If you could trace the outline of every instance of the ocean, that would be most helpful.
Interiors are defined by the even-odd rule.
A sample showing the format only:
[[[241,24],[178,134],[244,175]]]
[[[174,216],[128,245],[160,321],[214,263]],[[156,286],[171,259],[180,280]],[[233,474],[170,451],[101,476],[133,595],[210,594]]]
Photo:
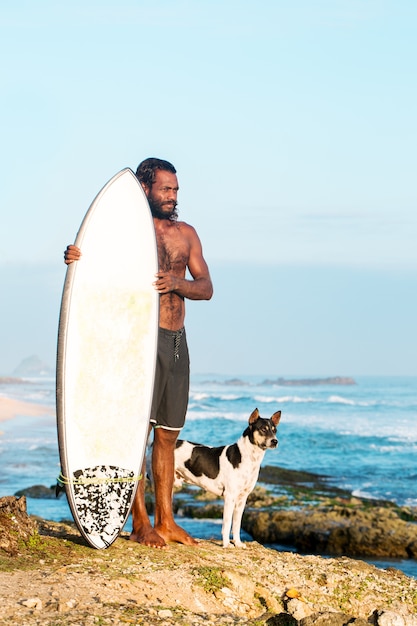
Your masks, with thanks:
[[[252,410],[257,407],[263,417],[269,417],[277,410],[283,411],[278,431],[279,449],[266,452],[263,464],[326,475],[330,484],[350,491],[355,495],[392,501],[400,505],[417,507],[417,377],[355,377],[353,385],[317,384],[312,384],[315,379],[298,384],[299,377],[249,376],[234,377],[209,374],[192,377],[187,418],[181,437],[212,445],[220,445],[235,442],[243,431]],[[0,496],[13,495],[19,490],[36,484],[53,485],[60,472],[55,419],[49,415],[34,417],[19,416],[0,424]],[[55,405],[55,384],[53,378],[26,379],[22,384],[0,384],[0,396],[51,406]],[[71,517],[65,498],[46,500],[27,499],[28,512],[55,521]],[[182,519],[178,522],[197,537],[221,539],[220,521]],[[417,561],[373,561],[379,567],[394,566],[417,579]]]

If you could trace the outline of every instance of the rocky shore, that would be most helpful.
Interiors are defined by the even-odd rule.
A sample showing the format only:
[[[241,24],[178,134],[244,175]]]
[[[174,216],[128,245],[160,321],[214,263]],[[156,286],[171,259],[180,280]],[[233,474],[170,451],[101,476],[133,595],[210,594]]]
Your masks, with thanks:
[[[379,501],[355,497],[350,492],[331,485],[327,477],[305,472],[267,466],[261,469],[258,485],[249,497],[242,523],[243,529],[261,544],[276,544],[294,549],[300,553],[380,559],[417,559],[417,509],[408,507],[400,507],[388,501]],[[189,517],[222,517],[223,503],[204,493],[187,488],[175,496],[176,510]],[[191,498],[183,497],[186,492],[196,494]]]
[[[255,540],[264,545],[280,545],[301,553],[369,559],[417,559],[417,508],[400,507],[389,501],[379,501],[355,497],[348,491],[332,486],[327,477],[302,471],[290,470],[278,467],[266,466],[261,469],[258,485],[249,497],[242,522],[242,528]],[[223,514],[223,500],[192,486],[185,485],[174,494],[174,510],[177,516],[193,518],[221,519]],[[56,499],[56,486],[35,485],[13,494],[18,497],[22,496],[39,499]],[[147,506],[149,514],[153,514],[153,496],[149,487],[147,491]]]
[[[376,502],[352,497],[350,493],[332,486],[326,477],[274,467],[261,469],[260,483],[249,498],[242,526],[256,540],[246,543],[246,549],[222,549],[220,541],[201,541],[197,548],[171,544],[166,550],[154,550],[129,542],[126,532],[106,551],[96,551],[86,546],[73,524],[48,522],[27,515],[25,497],[55,497],[54,488],[35,486],[18,495],[0,499],[0,588],[2,592],[0,624],[34,624],[47,626],[101,624],[193,625],[242,624],[277,626],[341,626],[347,624],[385,626],[417,626],[417,581],[394,568],[381,570],[356,558],[379,557],[417,558],[417,511],[394,506],[391,502]],[[222,504],[209,494],[187,487],[173,496],[177,516],[202,517],[222,517]],[[308,555],[263,547],[260,543],[285,545]],[[316,554],[336,556],[326,559]]]
[[[56,626],[98,624],[102,625],[139,624],[168,626],[174,624],[214,626],[220,624],[326,626],[341,626],[346,624],[388,626],[417,626],[417,582],[394,569],[380,570],[363,562],[344,557],[324,559],[318,556],[306,556],[267,549],[256,542],[248,542],[245,549],[223,549],[218,541],[201,541],[197,548],[171,544],[166,550],[154,550],[129,542],[126,532],[107,550],[99,551],[88,548],[72,524],[47,522],[27,515],[25,499],[11,496],[0,499],[0,581],[1,597],[0,624]]]

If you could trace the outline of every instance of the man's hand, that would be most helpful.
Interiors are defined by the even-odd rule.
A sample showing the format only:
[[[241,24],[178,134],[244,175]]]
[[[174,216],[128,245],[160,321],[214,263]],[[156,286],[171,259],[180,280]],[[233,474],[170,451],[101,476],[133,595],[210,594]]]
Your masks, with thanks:
[[[156,290],[160,294],[166,294],[174,292],[181,297],[193,300],[210,299],[213,291],[211,280],[207,269],[207,274],[197,275],[193,276],[192,281],[169,272],[160,271],[156,275],[157,279],[153,284]]]
[[[179,288],[179,284],[182,279],[168,272],[158,272],[156,275],[157,280],[153,284],[158,293],[163,294],[175,291]]]
[[[64,260],[67,265],[71,264],[72,262],[80,259],[81,257],[81,252],[79,248],[77,246],[73,245],[68,245],[64,253]]]

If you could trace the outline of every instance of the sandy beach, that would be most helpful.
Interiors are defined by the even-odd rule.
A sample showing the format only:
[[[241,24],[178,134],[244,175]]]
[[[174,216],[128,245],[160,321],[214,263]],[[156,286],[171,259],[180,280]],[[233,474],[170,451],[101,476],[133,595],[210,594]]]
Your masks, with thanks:
[[[28,416],[55,415],[55,409],[49,406],[38,404],[25,402],[0,396],[0,422],[15,418],[17,416]]]

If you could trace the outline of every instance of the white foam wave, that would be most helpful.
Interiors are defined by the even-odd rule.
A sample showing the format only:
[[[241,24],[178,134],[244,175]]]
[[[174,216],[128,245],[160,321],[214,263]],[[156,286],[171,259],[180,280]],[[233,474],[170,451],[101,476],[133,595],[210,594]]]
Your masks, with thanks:
[[[373,493],[366,488],[373,489],[375,486],[371,484],[367,484],[359,488],[352,490],[352,496],[357,497],[363,499],[378,500],[382,498],[398,503],[397,504],[401,506],[417,507],[417,498],[414,497],[410,498],[411,497],[403,498],[400,494],[396,494],[390,491],[382,493],[375,493],[375,488]]]
[[[248,413],[237,412],[217,410],[205,410],[203,414],[201,411],[194,411],[190,406],[186,416],[187,421],[193,421],[213,419],[221,419],[237,421],[243,421],[247,422],[249,415]]]
[[[211,394],[200,392],[192,392],[191,390],[190,394],[190,398],[191,398],[196,401],[200,401],[205,400],[212,397]]]
[[[406,498],[404,502],[404,506],[413,507],[417,507],[417,498]]]
[[[258,402],[267,403],[309,403],[322,402],[313,398],[307,397],[305,398],[297,396],[271,396],[255,395],[254,400]]]
[[[198,401],[210,400],[213,401],[236,401],[244,399],[251,396],[245,396],[237,394],[229,393],[217,393],[197,392],[191,391],[189,395],[193,400]]]
[[[375,400],[367,401],[355,400],[341,396],[333,395],[328,398],[327,402],[333,404],[343,404],[351,406],[360,407],[365,407],[388,406],[393,406],[392,403],[388,403],[380,400]]]
[[[298,404],[331,405],[333,404],[367,408],[367,407],[386,406],[394,406],[392,402],[390,403],[378,400],[365,401],[346,397],[338,395],[332,395],[325,398],[318,396],[282,395],[262,394],[244,395],[229,393],[218,393],[200,392],[190,391],[190,400],[197,402],[202,402],[209,401],[214,402],[219,401],[230,402],[246,400],[260,403],[269,404],[277,403],[286,404]]]
[[[333,395],[328,398],[328,402],[334,404],[334,403],[339,404],[345,404],[354,406],[358,403],[350,399],[345,398],[341,396]]]
[[[361,397],[355,397],[356,389],[350,391],[345,395],[337,394],[325,395],[320,392],[312,392],[305,396],[299,393],[282,395],[274,392],[270,393],[256,393],[256,389],[250,390],[246,389],[244,393],[223,392],[216,389],[206,390],[190,389],[190,401],[197,403],[234,402],[241,402],[269,404],[282,404],[325,406],[343,406],[361,409],[370,409],[375,408],[376,410],[397,409],[404,409],[411,410],[414,405],[407,400],[402,401],[392,398],[386,398],[382,396],[365,398]]]
[[[357,488],[359,489],[354,489],[352,492],[352,496],[362,499],[376,500],[379,498],[365,489],[367,488]],[[367,486],[372,487],[371,483]]]
[[[398,438],[394,440],[391,438],[392,444],[388,445],[383,445],[371,444],[369,448],[379,453],[386,454],[390,453],[391,454],[395,453],[400,454],[408,454],[417,452],[417,441],[410,441],[409,438],[405,439]]]
[[[245,396],[233,394],[220,394],[216,399],[223,401],[231,401],[240,400],[245,398]]]

